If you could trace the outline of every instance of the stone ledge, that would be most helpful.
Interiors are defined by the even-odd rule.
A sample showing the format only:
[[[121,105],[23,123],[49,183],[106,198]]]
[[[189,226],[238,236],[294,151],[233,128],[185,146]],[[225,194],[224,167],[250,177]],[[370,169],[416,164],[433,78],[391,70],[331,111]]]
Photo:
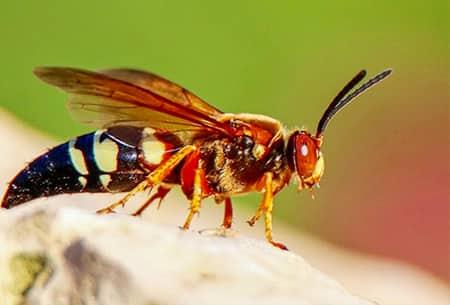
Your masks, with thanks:
[[[10,210],[0,210],[0,275],[0,295],[4,296],[1,304],[82,304],[131,304],[135,305],[156,304],[179,305],[262,304],[331,305],[376,304],[352,295],[335,281],[312,267],[301,257],[292,252],[282,251],[262,241],[246,237],[236,232],[223,236],[219,234],[202,234],[196,231],[184,232],[174,226],[155,224],[125,215],[114,215],[100,216],[72,207],[54,208],[35,202]]]

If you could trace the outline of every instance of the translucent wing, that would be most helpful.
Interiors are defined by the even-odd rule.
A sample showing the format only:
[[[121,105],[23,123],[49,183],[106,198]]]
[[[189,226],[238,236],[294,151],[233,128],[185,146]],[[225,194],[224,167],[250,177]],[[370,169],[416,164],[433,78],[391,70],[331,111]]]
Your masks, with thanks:
[[[195,109],[200,112],[212,116],[219,116],[222,112],[186,89],[162,77],[152,73],[144,71],[132,69],[113,69],[109,70],[104,70],[100,72],[113,78],[122,80],[131,83],[148,90],[169,100],[188,108]]]
[[[148,73],[132,70],[118,69],[100,73],[71,68],[43,67],[34,71],[37,76],[46,82],[62,89],[69,93],[68,105],[71,112],[78,121],[97,127],[107,127],[119,125],[145,126],[169,131],[198,132],[214,132],[229,136],[233,134],[233,130],[226,124],[219,120],[221,112],[216,109],[181,87],[161,78]]]

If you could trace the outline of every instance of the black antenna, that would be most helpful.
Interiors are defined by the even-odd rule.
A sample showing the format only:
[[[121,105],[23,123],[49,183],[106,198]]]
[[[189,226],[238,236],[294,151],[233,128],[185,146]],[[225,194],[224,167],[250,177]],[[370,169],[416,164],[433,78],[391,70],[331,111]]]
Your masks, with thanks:
[[[317,138],[321,137],[325,130],[328,123],[333,116],[342,109],[354,99],[360,95],[371,87],[384,79],[391,74],[392,70],[391,69],[387,69],[370,79],[365,83],[351,93],[346,96],[345,95],[359,83],[366,75],[366,71],[362,70],[357,74],[353,78],[338,94],[333,100],[327,108],[321,118],[318,124],[316,135]]]

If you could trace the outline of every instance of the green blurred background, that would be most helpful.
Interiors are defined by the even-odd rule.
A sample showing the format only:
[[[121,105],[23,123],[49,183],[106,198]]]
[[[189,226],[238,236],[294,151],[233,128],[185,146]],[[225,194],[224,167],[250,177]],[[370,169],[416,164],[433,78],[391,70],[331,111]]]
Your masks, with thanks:
[[[31,74],[32,67],[43,65],[72,66],[93,69],[116,67],[136,67],[153,71],[183,85],[226,112],[250,112],[271,115],[290,127],[303,126],[314,129],[322,112],[339,89],[361,68],[367,68],[370,76],[388,67],[395,69],[393,76],[336,117],[327,130],[324,148],[326,172],[314,202],[308,192],[297,194],[294,187],[285,190],[277,199],[275,221],[283,219],[294,227],[346,247],[398,259],[424,267],[445,280],[450,281],[449,166],[449,122],[448,1],[319,1],[315,4],[298,1],[132,1],[84,1],[7,1],[0,4],[0,105],[31,125],[61,140],[78,135],[88,129],[71,120],[63,102],[64,94],[37,81]],[[255,209],[257,200],[255,196],[239,198],[237,206]]]

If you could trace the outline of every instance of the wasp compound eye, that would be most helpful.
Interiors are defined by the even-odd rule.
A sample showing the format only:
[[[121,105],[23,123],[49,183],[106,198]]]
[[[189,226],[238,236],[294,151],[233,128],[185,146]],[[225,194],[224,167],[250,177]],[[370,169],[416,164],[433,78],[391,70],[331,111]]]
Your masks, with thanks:
[[[305,131],[296,131],[290,136],[287,149],[287,152],[291,169],[296,172],[301,182],[301,188],[307,187],[311,187],[315,184],[318,183],[323,173],[323,158],[320,152],[320,142],[315,138]]]
[[[301,131],[294,139],[295,152],[295,160],[296,168],[297,172],[300,177],[310,177],[314,171],[317,162],[318,156],[318,149],[315,142],[311,137],[311,136]]]

